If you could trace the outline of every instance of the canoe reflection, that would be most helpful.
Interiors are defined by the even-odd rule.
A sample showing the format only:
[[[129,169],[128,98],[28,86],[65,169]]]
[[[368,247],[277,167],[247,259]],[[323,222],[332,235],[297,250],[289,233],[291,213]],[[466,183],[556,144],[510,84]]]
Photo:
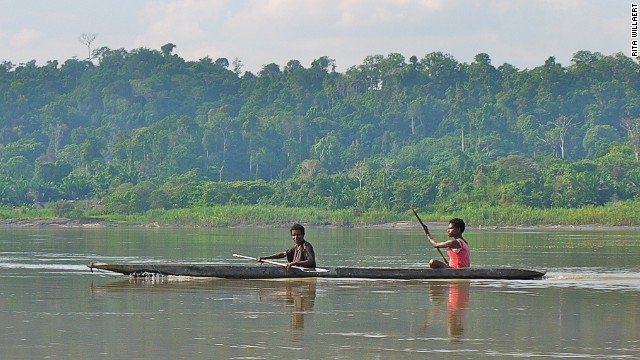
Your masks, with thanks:
[[[291,329],[303,329],[306,314],[312,312],[315,304],[317,282],[317,278],[311,278],[276,280],[239,280],[225,279],[168,277],[162,276],[158,277],[132,277],[126,280],[98,286],[91,285],[92,294],[97,295],[115,292],[128,291],[163,292],[178,292],[213,291],[224,296],[231,296],[235,301],[244,302],[250,302],[254,301],[273,304],[281,304],[291,308]]]
[[[470,294],[470,282],[466,281],[454,281],[446,283],[430,283],[429,292],[429,298],[434,309],[427,310],[427,318],[422,328],[425,330],[430,326],[443,320],[438,315],[443,312],[446,300],[447,313],[446,322],[449,339],[453,342],[459,342],[464,334],[465,314],[469,308]]]

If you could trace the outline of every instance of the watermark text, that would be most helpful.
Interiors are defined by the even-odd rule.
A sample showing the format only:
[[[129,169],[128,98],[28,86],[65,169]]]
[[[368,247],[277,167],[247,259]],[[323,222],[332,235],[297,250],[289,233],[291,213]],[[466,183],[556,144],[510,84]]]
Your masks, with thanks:
[[[630,29],[631,40],[630,45],[631,58],[637,58],[639,53],[638,24],[638,4],[634,3],[631,3]]]

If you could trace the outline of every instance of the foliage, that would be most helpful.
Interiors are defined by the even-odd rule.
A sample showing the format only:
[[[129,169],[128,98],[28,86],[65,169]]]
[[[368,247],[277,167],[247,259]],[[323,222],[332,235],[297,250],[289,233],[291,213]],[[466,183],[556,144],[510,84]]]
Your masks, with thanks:
[[[368,214],[370,220],[404,212],[411,205],[446,213],[507,207],[529,211],[514,211],[511,219],[494,219],[509,222],[536,218],[536,210],[587,209],[638,199],[640,194],[639,130],[640,118],[640,65],[622,54],[604,55],[587,51],[578,52],[567,67],[550,58],[537,68],[520,70],[508,64],[494,67],[488,54],[478,54],[471,63],[460,63],[450,55],[436,52],[406,60],[402,54],[372,55],[343,73],[335,73],[335,61],[325,56],[314,60],[308,69],[294,59],[282,67],[267,63],[257,74],[230,69],[227,59],[187,61],[172,53],[176,45],[169,43],[156,50],[142,48],[133,50],[98,48],[92,54],[96,62],[74,59],[37,66],[34,62],[0,67],[0,204],[19,208],[41,202],[51,202],[56,213],[69,215],[81,212],[66,208],[67,201],[100,201],[106,213],[136,216],[151,211],[170,210],[177,223],[188,222],[189,209],[239,205],[309,207],[333,212],[335,221],[347,223],[357,214]],[[199,217],[204,223],[217,223],[213,214]],[[478,216],[490,222],[494,215]]]

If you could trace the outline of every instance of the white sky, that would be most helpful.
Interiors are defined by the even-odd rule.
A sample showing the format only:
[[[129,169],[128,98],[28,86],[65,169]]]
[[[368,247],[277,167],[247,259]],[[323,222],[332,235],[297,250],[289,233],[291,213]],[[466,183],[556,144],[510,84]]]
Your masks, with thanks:
[[[400,53],[408,60],[411,56],[423,57],[430,52],[439,51],[450,54],[460,62],[471,63],[477,53],[488,53],[495,67],[508,63],[520,69],[539,67],[551,55],[564,66],[568,66],[575,51],[586,50],[610,55],[621,51],[630,57],[631,39],[631,1],[623,0],[0,0],[0,60],[19,64],[35,59],[40,66],[51,60],[62,62],[73,57],[87,58],[87,49],[78,39],[82,33],[98,33],[91,49],[105,46],[111,49],[123,48],[128,51],[141,47],[159,50],[162,45],[172,43],[176,45],[174,53],[187,60],[197,60],[206,56],[213,58],[241,59],[246,71],[258,72],[264,64],[275,63],[283,67],[290,59],[298,60],[307,68],[314,59],[324,56],[337,60],[337,71],[342,72],[353,65],[360,65],[367,56]]]

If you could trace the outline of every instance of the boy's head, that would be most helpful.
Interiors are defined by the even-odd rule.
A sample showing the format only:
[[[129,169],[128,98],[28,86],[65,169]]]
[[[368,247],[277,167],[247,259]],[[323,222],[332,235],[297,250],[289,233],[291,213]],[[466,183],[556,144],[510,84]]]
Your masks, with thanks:
[[[305,234],[305,230],[304,226],[298,223],[296,223],[292,225],[290,229],[290,233],[293,233],[294,230],[298,231],[300,234],[304,236]]]
[[[465,230],[465,224],[463,220],[459,218],[454,218],[449,221],[449,222],[453,227],[458,228],[461,235]]]

